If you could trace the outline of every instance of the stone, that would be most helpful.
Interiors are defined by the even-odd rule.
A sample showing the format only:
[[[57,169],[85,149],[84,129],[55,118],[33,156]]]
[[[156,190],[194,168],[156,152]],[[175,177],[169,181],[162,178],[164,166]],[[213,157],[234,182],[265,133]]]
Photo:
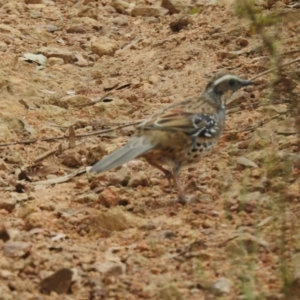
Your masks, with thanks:
[[[71,63],[76,61],[75,57],[73,53],[67,49],[62,48],[50,47],[42,47],[37,50],[37,53],[40,53],[44,55],[48,58],[52,57],[61,58],[66,63]]]
[[[98,195],[94,193],[88,193],[90,194],[85,194],[77,196],[74,200],[74,202],[80,203],[83,204],[96,202],[96,201],[98,197]]]
[[[241,47],[244,47],[248,46],[249,43],[247,39],[243,38],[237,38],[236,40],[236,44]]]
[[[120,207],[116,207],[114,208],[109,210],[105,212],[99,212],[95,214],[92,216],[93,222],[97,226],[98,230],[105,231],[122,231],[129,228],[130,227],[130,223],[126,216],[126,214],[120,209],[116,209]]]
[[[9,212],[12,212],[15,207],[17,202],[16,200],[12,198],[8,198],[8,199],[3,198],[1,199],[0,200],[0,210],[3,209]]]
[[[3,245],[2,249],[3,253],[7,256],[12,257],[21,257],[25,255],[30,251],[31,245],[31,244],[27,242],[17,241],[8,241]]]
[[[182,294],[180,292],[175,286],[171,285],[167,285],[160,289],[157,299],[166,300],[182,300],[184,299]]]
[[[40,284],[41,289],[42,293],[49,294],[52,292],[56,292],[58,294],[64,294],[68,293],[69,290],[71,285],[73,273],[73,271],[67,268],[62,268],[54,273],[50,276],[43,279]]]
[[[0,225],[0,240],[2,240],[4,242],[8,241],[10,238],[10,237],[4,224],[4,223],[1,222]]]
[[[117,171],[112,173],[109,178],[109,184],[112,185],[116,186],[117,185],[127,186],[130,179],[130,174],[128,168],[124,167],[121,168],[121,169]]]
[[[64,60],[61,58],[55,57],[51,57],[48,59],[48,63],[50,66],[57,65],[62,65],[64,64]]]
[[[86,33],[86,29],[80,25],[72,25],[66,29],[67,33],[71,33],[71,34],[75,33],[78,34],[82,34]]]
[[[212,287],[213,291],[217,294],[226,294],[230,293],[231,288],[233,284],[232,281],[224,277],[220,277],[222,278],[217,279],[213,285]]]
[[[92,165],[99,161],[100,160],[106,155],[108,154],[108,151],[101,145],[97,145],[99,146],[94,147],[91,149],[89,151],[86,157],[86,162],[88,165]]]
[[[91,49],[92,53],[96,54],[101,57],[104,55],[113,56],[117,49],[118,49],[118,45],[115,41],[110,39],[107,37],[93,37],[91,40]]]
[[[189,15],[179,15],[179,16],[175,18],[176,19],[172,21],[169,26],[170,26],[170,29],[174,32],[178,32],[189,25],[193,24],[194,23],[192,17]]]
[[[6,163],[1,159],[0,160],[0,170],[5,171],[9,171],[10,169]]]
[[[62,157],[62,164],[63,164],[68,167],[73,168],[77,168],[83,165],[82,159],[80,154],[76,151],[78,150],[71,149],[64,152],[61,157]]]
[[[152,17],[157,17],[166,15],[168,12],[169,11],[161,7],[155,6],[149,6],[145,5],[143,6],[137,6],[133,8],[131,12],[131,16],[137,17],[135,16]]]
[[[126,270],[126,265],[120,262],[108,261],[107,262],[99,263],[95,263],[93,266],[96,270],[104,275],[109,276],[116,276],[124,274]]]
[[[1,41],[0,42],[0,50],[1,52],[5,52],[7,49],[7,44],[5,42]]]
[[[245,157],[242,156],[237,158],[237,162],[240,166],[241,165],[248,167],[258,168],[258,165],[256,163]]]
[[[31,213],[24,218],[25,223],[24,224],[24,229],[28,231],[34,228],[39,228],[44,227],[45,221],[45,219],[40,212],[34,212],[32,213]]]
[[[18,202],[20,202],[27,201],[29,197],[28,198],[28,194],[24,193],[12,192],[10,194],[11,198],[17,201]]]
[[[118,205],[120,200],[117,194],[113,192],[113,191],[109,189],[105,189],[100,193],[96,202],[104,206],[109,208],[109,207]]]
[[[125,14],[129,14],[130,10],[131,11],[134,6],[134,4],[133,3],[129,3],[125,1],[121,0],[112,0],[110,4],[118,13]]]
[[[149,186],[149,180],[145,172],[141,171],[138,172],[133,174],[128,183],[129,188],[130,187],[145,186]]]
[[[192,5],[187,5],[187,4],[179,0],[162,0],[161,7],[162,7],[168,10],[170,14],[174,14],[179,13],[182,11],[186,10],[193,7],[190,6]]]
[[[44,114],[44,116],[52,118],[55,117],[64,117],[66,114],[66,109],[59,107],[58,106],[49,104],[50,105],[41,105],[40,111]]]
[[[21,32],[18,30],[8,25],[2,24],[0,24],[0,33],[9,34],[10,34],[15,37],[21,35]]]
[[[93,101],[89,97],[82,95],[78,94],[78,95],[62,97],[54,97],[50,99],[48,103],[51,104],[61,107],[66,109],[73,106],[78,106],[82,105],[91,104],[92,102]]]
[[[84,26],[86,28],[87,26],[90,27],[95,30],[101,30],[103,28],[103,24],[102,24],[98,21],[92,18],[88,17],[82,17],[80,18],[75,18],[73,19],[75,24],[78,23],[81,25],[79,26]]]

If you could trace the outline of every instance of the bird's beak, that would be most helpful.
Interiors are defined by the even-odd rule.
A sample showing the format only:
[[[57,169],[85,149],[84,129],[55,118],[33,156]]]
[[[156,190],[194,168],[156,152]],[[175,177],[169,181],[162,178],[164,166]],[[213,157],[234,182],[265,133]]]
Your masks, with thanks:
[[[255,82],[254,82],[250,80],[242,80],[241,82],[243,86],[254,85],[255,85]]]

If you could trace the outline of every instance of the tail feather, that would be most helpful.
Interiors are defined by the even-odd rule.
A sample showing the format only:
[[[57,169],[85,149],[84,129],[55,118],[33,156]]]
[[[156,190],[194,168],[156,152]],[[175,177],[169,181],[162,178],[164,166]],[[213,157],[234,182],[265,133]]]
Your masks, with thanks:
[[[99,173],[115,168],[151,150],[154,146],[149,143],[145,138],[139,137],[135,137],[130,140],[121,148],[112,153],[105,157],[94,165],[90,171],[90,172],[94,172]]]

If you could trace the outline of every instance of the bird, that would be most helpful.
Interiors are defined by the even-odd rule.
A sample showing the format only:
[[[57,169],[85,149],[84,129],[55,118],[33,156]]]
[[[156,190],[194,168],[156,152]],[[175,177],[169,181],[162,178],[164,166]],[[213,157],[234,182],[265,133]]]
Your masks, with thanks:
[[[175,201],[185,205],[190,200],[186,197],[179,178],[179,173],[182,167],[195,164],[201,160],[201,158],[208,154],[217,143],[223,131],[226,117],[226,103],[234,92],[243,87],[254,84],[254,81],[243,79],[233,74],[226,73],[216,75],[210,80],[201,94],[187,100],[177,103],[169,105],[143,121],[137,126],[135,132],[125,145],[108,155],[92,166],[89,172],[100,173],[118,167],[129,161],[139,157],[144,157],[149,164],[163,172],[169,182],[173,181],[178,193],[178,199]]]

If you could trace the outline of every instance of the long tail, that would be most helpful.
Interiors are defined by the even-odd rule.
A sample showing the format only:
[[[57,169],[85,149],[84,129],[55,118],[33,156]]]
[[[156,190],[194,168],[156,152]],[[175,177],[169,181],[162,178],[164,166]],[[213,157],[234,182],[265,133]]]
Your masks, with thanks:
[[[119,149],[105,157],[94,165],[90,171],[90,172],[94,172],[98,173],[106,171],[117,167],[143,154],[154,148],[154,145],[150,144],[148,140],[144,137],[134,137],[126,143],[123,147]]]

